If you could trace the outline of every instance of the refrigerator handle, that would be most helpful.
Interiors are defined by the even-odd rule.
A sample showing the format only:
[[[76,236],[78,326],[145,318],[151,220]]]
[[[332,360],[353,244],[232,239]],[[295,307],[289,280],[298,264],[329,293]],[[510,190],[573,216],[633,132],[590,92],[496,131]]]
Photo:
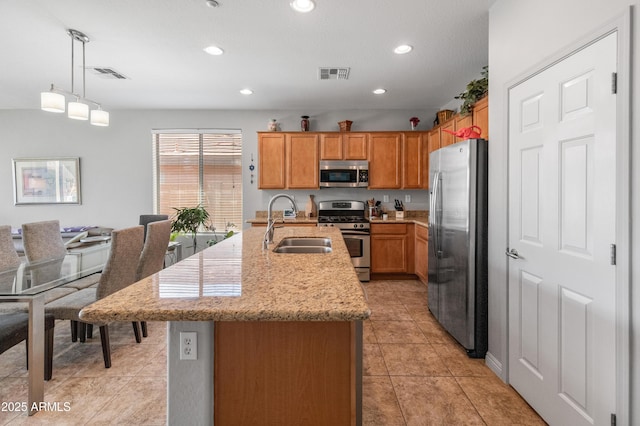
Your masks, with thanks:
[[[438,202],[438,198],[440,182],[440,171],[434,173],[433,193],[430,201],[432,205],[429,215],[430,221],[433,225],[433,229],[434,247],[436,251],[436,257],[439,250],[439,240],[438,242],[439,227],[437,210]]]

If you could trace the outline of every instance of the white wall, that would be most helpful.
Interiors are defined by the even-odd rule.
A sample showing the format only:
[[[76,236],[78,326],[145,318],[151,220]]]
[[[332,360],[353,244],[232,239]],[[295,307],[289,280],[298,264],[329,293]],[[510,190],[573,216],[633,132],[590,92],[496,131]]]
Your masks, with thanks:
[[[550,56],[588,35],[633,5],[633,21],[637,23],[640,17],[638,1],[612,0],[596,0],[586,3],[581,0],[523,0],[517,1],[497,0],[490,10],[489,58],[490,80],[490,153],[489,268],[490,325],[489,330],[489,360],[492,367],[507,380],[507,306],[506,259],[504,255],[507,239],[507,204],[506,183],[507,179],[506,112],[506,101],[507,85]],[[638,278],[640,271],[640,232],[637,226],[632,228],[632,266],[632,370],[632,388],[631,397],[632,417],[627,424],[640,424],[640,374],[638,370],[640,355],[640,299]],[[632,221],[635,225],[640,223],[640,199],[637,188],[640,183],[640,151],[632,141],[631,148],[632,189],[631,193]],[[638,87],[640,64],[640,57],[632,52],[633,80],[635,85],[631,94],[633,114],[631,118],[632,135],[640,129],[640,120],[637,113],[640,109],[640,91]],[[640,44],[640,36],[637,30],[632,35],[635,52]],[[637,142],[637,136],[631,140]]]
[[[111,111],[111,126],[100,128],[59,115],[36,110],[1,110],[0,117],[0,223],[20,227],[21,223],[58,218],[62,226],[99,225],[119,228],[138,224],[138,215],[153,212],[152,185],[152,155],[151,130],[158,128],[208,128],[241,129],[243,134],[243,208],[244,220],[253,218],[256,210],[265,210],[270,196],[282,191],[257,191],[257,176],[251,185],[249,167],[251,155],[257,168],[257,131],[266,130],[269,119],[276,118],[281,124],[281,130],[298,131],[301,112],[287,111],[149,110]],[[82,206],[43,205],[14,206],[11,158],[45,156],[68,156],[81,158]],[[311,119],[311,131],[338,131],[337,122],[346,119],[353,120],[352,131],[367,130],[410,130],[409,117],[420,116],[425,130],[435,117],[436,111],[370,110],[352,111],[304,111]],[[426,191],[378,191],[329,189],[318,191],[293,191],[299,208],[304,209],[309,193],[315,193],[317,201],[342,198],[362,200],[373,197],[380,200],[385,193],[393,200],[412,193],[413,203],[406,207],[410,209],[426,209],[428,204]],[[286,207],[285,203],[277,202],[276,208]]]

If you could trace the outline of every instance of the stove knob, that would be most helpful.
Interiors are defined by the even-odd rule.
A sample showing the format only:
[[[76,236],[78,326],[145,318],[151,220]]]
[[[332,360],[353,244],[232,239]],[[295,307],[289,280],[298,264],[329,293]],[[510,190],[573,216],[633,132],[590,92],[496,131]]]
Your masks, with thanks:
[[[329,226],[333,227],[334,225],[335,224],[330,224],[327,226]]]
[[[354,224],[353,227],[356,228],[359,226],[356,224]]]
[[[360,224],[360,228],[363,228],[365,226],[362,224]]]

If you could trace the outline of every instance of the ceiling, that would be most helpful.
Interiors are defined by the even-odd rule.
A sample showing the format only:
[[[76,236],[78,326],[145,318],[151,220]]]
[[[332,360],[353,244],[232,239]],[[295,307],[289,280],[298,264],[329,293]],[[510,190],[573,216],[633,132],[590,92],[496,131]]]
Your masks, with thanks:
[[[39,93],[48,90],[51,83],[71,92],[71,40],[65,31],[71,27],[84,33],[91,39],[86,45],[86,66],[109,67],[126,76],[126,80],[107,79],[86,71],[86,97],[101,103],[105,109],[429,109],[437,109],[452,100],[471,79],[479,78],[482,67],[488,63],[488,9],[492,0],[316,0],[316,9],[302,15],[289,8],[289,0],[219,0],[219,7],[209,8],[204,0],[3,0],[0,6],[0,51],[4,65],[0,71],[0,109],[39,109]],[[350,67],[349,80],[318,80],[318,67]],[[75,93],[81,92],[81,65],[80,44],[76,44],[76,74]],[[392,52],[398,44],[410,44],[415,48],[409,54],[397,55]],[[210,56],[202,48],[214,44],[226,52],[220,56]],[[238,93],[241,88],[251,88],[255,94],[247,96]],[[372,90],[381,87],[388,90],[385,95],[373,95]]]

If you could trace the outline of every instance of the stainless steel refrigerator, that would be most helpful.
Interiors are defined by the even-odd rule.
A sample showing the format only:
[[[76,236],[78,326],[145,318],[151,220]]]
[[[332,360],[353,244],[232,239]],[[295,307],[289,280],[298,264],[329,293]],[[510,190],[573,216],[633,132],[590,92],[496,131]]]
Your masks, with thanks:
[[[430,153],[429,173],[430,195],[428,265],[428,307],[443,327],[465,348],[470,357],[483,358],[487,350],[487,186],[487,141],[480,139],[468,139],[440,149]]]

